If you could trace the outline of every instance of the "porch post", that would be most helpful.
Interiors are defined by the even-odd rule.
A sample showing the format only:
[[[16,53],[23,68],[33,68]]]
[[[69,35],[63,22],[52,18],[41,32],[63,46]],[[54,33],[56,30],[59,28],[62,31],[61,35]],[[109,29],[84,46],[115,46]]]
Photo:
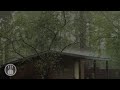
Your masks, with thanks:
[[[95,59],[93,63],[94,67],[94,79],[96,79],[96,61]]]
[[[82,59],[80,62],[80,79],[84,79],[84,61]]]
[[[109,74],[108,67],[109,69],[108,65],[108,61],[106,61],[106,69],[107,79],[109,79]]]
[[[74,69],[74,77],[75,79],[79,79],[79,62],[80,64],[79,60],[75,60]]]

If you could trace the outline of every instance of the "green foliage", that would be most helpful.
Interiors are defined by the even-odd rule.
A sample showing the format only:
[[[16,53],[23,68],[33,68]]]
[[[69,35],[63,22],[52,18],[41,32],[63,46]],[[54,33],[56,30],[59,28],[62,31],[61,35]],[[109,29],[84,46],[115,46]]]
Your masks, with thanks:
[[[11,17],[6,18],[6,22],[4,23],[0,23],[0,63],[2,63],[3,57],[5,55],[6,60],[4,61],[15,58],[26,57],[33,54],[37,54],[41,52],[56,48],[61,50],[68,45],[75,42],[80,42],[76,44],[71,46],[73,50],[74,49],[78,49],[83,48],[80,46],[85,46],[84,48],[90,49],[94,51],[99,55],[105,54],[109,56],[114,60],[110,61],[110,62],[112,66],[118,65],[119,67],[120,62],[119,57],[120,59],[120,12],[111,12],[113,11],[108,12],[104,12],[104,11],[100,12],[94,11],[96,12],[90,11],[39,11],[19,11],[14,15],[12,19],[11,18]],[[48,56],[43,58],[42,61],[40,59],[39,62],[40,68],[44,70],[48,66],[52,67],[53,63],[54,65],[57,57],[49,55]],[[40,72],[44,72],[41,69]]]
[[[48,53],[41,56],[40,55],[40,59],[34,64],[35,69],[39,76],[37,77],[41,78],[45,79],[43,78],[48,78],[49,75],[54,71],[55,72],[59,72],[59,71],[61,68],[60,62],[62,59],[60,57],[59,53],[49,52]]]

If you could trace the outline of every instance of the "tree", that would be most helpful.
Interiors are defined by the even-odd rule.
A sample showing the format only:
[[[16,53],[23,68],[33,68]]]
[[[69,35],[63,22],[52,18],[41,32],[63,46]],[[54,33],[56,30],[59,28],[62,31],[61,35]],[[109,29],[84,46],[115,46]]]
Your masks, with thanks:
[[[3,58],[5,62],[3,63],[6,63],[8,59],[19,58],[25,58],[33,54],[37,54],[40,58],[38,59],[41,71],[39,72],[44,73],[45,73],[49,71],[56,65],[54,64],[59,62],[55,59],[59,57],[59,54],[51,54],[50,51],[54,49],[60,50],[61,52],[65,50],[70,48],[74,49],[78,49],[80,50],[84,48],[84,49],[88,49],[92,50],[98,54],[98,56],[103,55],[101,54],[106,54],[114,58],[114,61],[119,62],[120,54],[120,39],[120,35],[119,31],[120,27],[119,25],[120,19],[119,20],[120,12],[106,12],[94,11],[96,12],[90,11],[33,11],[19,11],[14,14],[12,19],[8,19],[8,18],[5,19],[6,23],[1,23],[0,31],[0,36],[1,40],[0,41],[1,45],[0,49],[1,53],[1,57],[0,58]],[[45,57],[41,57],[41,54],[44,52],[49,52],[50,54]],[[3,18],[5,13],[6,13],[9,17],[8,12],[1,12],[0,16]],[[39,60],[41,58],[43,59]]]
[[[2,33],[0,33],[0,35],[3,34],[2,35],[6,34],[6,36],[7,36],[10,30],[9,28],[10,22],[11,17],[12,19],[12,12],[8,11],[0,11],[0,30]],[[0,40],[1,46],[1,50],[0,48],[1,52],[1,58],[3,62],[3,64],[5,64],[5,60],[6,61],[9,54],[8,50],[9,52],[8,48],[9,49],[8,45],[9,41],[5,38],[2,38],[1,36]]]

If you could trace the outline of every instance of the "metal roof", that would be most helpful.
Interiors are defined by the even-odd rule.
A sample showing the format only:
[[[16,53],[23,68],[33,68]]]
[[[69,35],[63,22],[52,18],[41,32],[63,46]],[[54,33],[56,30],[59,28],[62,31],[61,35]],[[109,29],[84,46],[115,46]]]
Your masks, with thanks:
[[[106,55],[100,55],[92,51],[89,50],[83,50],[82,48],[81,50],[73,50],[73,49],[67,49],[67,50],[65,50],[61,54],[63,55],[72,56],[72,57],[76,57],[76,58],[83,58],[83,59],[87,59],[87,60],[110,60],[110,57],[106,56]],[[59,50],[55,50],[55,51],[59,52]],[[54,51],[54,50],[53,50]]]
[[[103,61],[110,60],[110,58],[104,55],[102,55],[100,56],[93,52],[86,50],[74,50],[68,49],[70,50],[65,50],[62,52],[59,51],[61,50],[52,50],[50,51],[61,53],[59,54],[63,55],[75,58],[79,58],[86,60],[98,60]],[[15,58],[17,59],[9,60],[11,61],[6,63],[12,63],[23,62],[24,61],[23,58]],[[34,58],[38,56],[35,54],[33,55],[31,55],[25,58],[27,62],[30,58]],[[46,53],[45,51],[43,54]],[[1,64],[0,66],[1,68]],[[81,59],[79,59],[79,60],[80,60]]]

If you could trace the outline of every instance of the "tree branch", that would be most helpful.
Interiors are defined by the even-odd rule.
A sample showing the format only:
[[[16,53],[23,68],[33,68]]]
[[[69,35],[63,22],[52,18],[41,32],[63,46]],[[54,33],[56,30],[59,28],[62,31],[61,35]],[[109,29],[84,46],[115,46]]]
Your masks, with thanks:
[[[63,28],[66,24],[66,16],[65,11],[61,12],[63,13],[64,23]]]
[[[48,52],[50,50],[58,34],[60,30],[58,30],[54,35],[53,39],[52,40],[48,49]],[[66,18],[65,11],[61,12],[63,13],[64,21],[64,23],[62,27],[61,26],[62,30],[66,25]]]
[[[15,53],[16,53],[23,58],[25,58],[23,55],[17,52],[14,46],[14,43],[12,41],[12,47]]]
[[[12,44],[12,48],[14,51],[16,53],[23,58],[26,58],[24,56],[17,52],[15,48],[13,43],[17,40],[13,40],[13,41],[10,39],[9,38],[0,36],[2,38],[4,38],[10,41],[11,43],[9,44]],[[8,43],[7,45],[9,45]]]
[[[35,47],[34,47],[26,42],[25,41],[22,36],[22,33],[20,31],[20,36],[23,43],[24,43],[30,47],[35,51],[38,56],[39,56],[39,54]]]
[[[114,24],[105,14],[105,13],[101,11],[101,13],[106,19],[107,21],[108,19],[108,23],[110,23],[113,27],[118,29],[119,31],[119,27],[118,27],[115,25]],[[119,32],[114,31],[117,33]]]
[[[81,42],[74,42],[72,43],[71,43],[65,46],[60,52],[62,53],[64,50],[72,45],[80,43]]]

